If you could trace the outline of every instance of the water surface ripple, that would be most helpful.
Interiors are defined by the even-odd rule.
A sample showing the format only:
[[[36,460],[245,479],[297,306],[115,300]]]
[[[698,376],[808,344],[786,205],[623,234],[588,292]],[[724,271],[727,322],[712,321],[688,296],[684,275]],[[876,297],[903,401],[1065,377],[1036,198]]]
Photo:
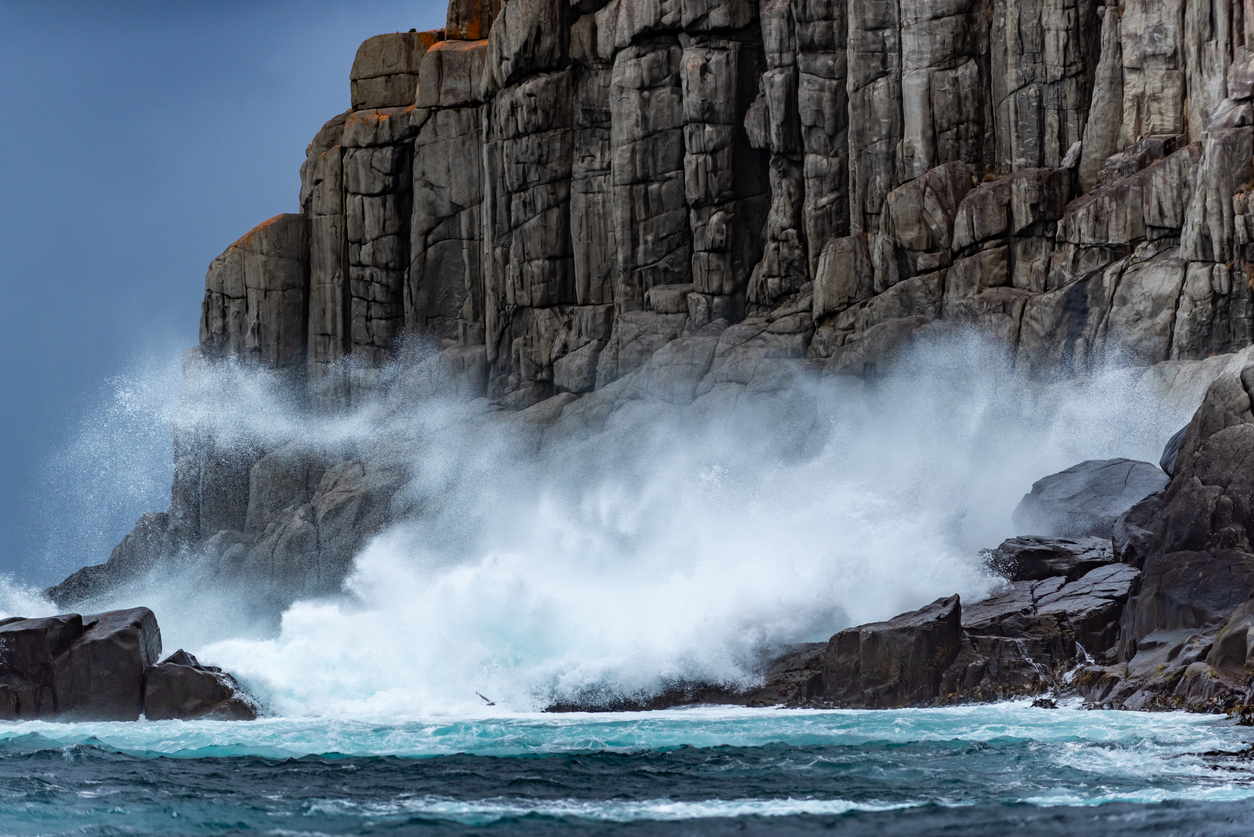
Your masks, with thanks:
[[[1218,717],[1042,709],[1016,703],[991,706],[878,712],[753,710],[713,708],[638,713],[374,719],[278,718],[251,723],[169,722],[55,724],[38,722],[0,725],[0,831],[6,834],[428,834],[667,833],[1006,834],[1237,834],[1254,829],[1254,764],[1246,756],[1252,732]]]

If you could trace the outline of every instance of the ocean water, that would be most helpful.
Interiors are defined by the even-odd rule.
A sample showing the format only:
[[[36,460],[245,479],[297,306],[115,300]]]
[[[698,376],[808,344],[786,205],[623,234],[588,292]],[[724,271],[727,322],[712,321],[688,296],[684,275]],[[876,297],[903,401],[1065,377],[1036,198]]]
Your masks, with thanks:
[[[1254,766],[1248,751],[1254,732],[1219,717],[1035,708],[1022,702],[973,707],[872,712],[706,708],[655,712],[557,715],[508,713],[408,719],[272,718],[253,722],[25,723],[0,726],[0,833],[17,835],[224,834],[756,834],[1238,834],[1254,830]]]
[[[362,546],[340,596],[294,602],[276,623],[239,605],[251,594],[198,569],[196,554],[160,567],[83,609],[148,606],[157,614],[166,653],[182,648],[233,673],[269,714],[253,723],[0,724],[0,835],[264,834],[982,834],[1247,833],[1254,830],[1251,731],[1214,717],[1035,709],[1025,704],[883,712],[833,712],[708,708],[636,714],[542,714],[554,700],[649,693],[680,681],[752,686],[763,658],[787,643],[824,640],[848,625],[884,619],[954,593],[971,603],[998,586],[978,552],[1013,534],[1011,511],[1036,479],[1085,459],[1122,456],[1153,461],[1195,405],[1166,401],[1121,373],[1051,388],[1023,381],[994,348],[968,342],[931,348],[901,375],[869,383],[832,379],[800,399],[786,393],[681,408],[653,402],[625,406],[599,435],[538,450],[534,431],[485,418],[483,403],[446,403],[406,389],[404,368],[389,392],[340,416],[309,415],[261,372],[226,367],[205,378],[178,409],[218,441],[271,449],[292,442],[397,468],[408,476],[393,498],[393,523]],[[128,384],[66,456],[54,482],[72,510],[53,504],[61,530],[48,544],[60,561],[107,553],[104,497],[153,496],[127,514],[163,507],[170,475],[132,450],[175,412],[173,393]],[[0,578],[0,616],[54,612],[36,591]]]

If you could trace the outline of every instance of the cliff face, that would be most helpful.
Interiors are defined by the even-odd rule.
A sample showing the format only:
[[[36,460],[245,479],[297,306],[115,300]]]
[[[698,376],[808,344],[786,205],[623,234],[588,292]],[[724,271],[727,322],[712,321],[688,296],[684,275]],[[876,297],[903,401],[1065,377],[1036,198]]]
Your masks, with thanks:
[[[379,35],[360,46],[351,75],[352,109],[330,120],[311,142],[301,172],[300,212],[267,221],[231,246],[208,270],[199,348],[188,358],[190,391],[200,369],[227,361],[279,370],[299,397],[323,414],[366,402],[382,391],[386,365],[415,337],[436,343],[441,378],[498,406],[552,419],[591,421],[625,399],[648,396],[679,404],[721,388],[777,393],[799,378],[875,370],[918,335],[958,322],[1002,340],[1027,374],[1068,374],[1102,364],[1201,359],[1254,341],[1254,210],[1250,209],[1254,144],[1254,2],[1240,0],[1130,0],[1119,8],[1085,0],[578,0],[452,0],[445,30]],[[186,417],[176,428],[177,473],[170,512],[146,517],[105,566],[75,575],[56,594],[72,602],[136,568],[191,547],[258,567],[289,595],[335,589],[364,538],[382,525],[401,476],[365,455],[336,458],[280,445],[230,446]]]
[[[208,358],[232,357],[302,370],[317,403],[348,405],[369,383],[343,374],[341,358],[384,362],[406,333],[424,334],[487,365],[489,398],[521,408],[562,392],[587,393],[641,367],[659,347],[714,320],[753,321],[785,304],[796,309],[771,349],[826,368],[858,371],[881,360],[912,331],[935,319],[969,322],[1008,341],[1029,370],[1077,369],[1116,357],[1139,363],[1203,357],[1249,344],[1252,312],[1246,260],[1254,72],[1245,40],[1254,20],[1241,2],[1129,2],[1120,9],[1086,0],[867,0],[703,2],[511,0],[500,6],[454,0],[444,31],[376,36],[361,46],[352,71],[353,110],[330,120],[310,145],[302,173],[301,213],[266,222],[216,260],[208,275],[200,346]]]

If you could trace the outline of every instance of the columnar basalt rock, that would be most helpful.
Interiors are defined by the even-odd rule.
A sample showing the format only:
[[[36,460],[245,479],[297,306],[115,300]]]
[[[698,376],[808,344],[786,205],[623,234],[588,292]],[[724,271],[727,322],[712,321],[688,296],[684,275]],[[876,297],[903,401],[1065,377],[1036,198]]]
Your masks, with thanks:
[[[292,367],[304,359],[308,298],[308,234],[304,215],[284,214],[266,221],[237,241],[212,263],[206,277],[206,293],[201,322],[201,347],[210,358],[232,358],[277,368]]]
[[[267,221],[215,260],[207,275],[200,346],[186,358],[187,408],[197,396],[200,372],[230,361],[279,370],[295,401],[327,414],[400,389],[397,361],[415,343],[441,351],[431,365],[460,394],[521,411],[547,434],[581,435],[636,396],[680,402],[769,395],[783,403],[795,383],[835,374],[878,374],[912,342],[954,323],[1001,340],[1023,374],[1045,378],[1086,373],[1098,366],[1197,361],[1254,342],[1254,61],[1248,48],[1254,17],[1244,0],[1132,0],[1119,6],[1091,0],[577,0],[453,0],[444,30],[379,35],[363,44],[352,67],[349,111],[328,121],[308,147],[301,173],[300,212]],[[396,514],[401,474],[366,453],[284,449],[293,439],[218,438],[192,409],[182,409],[176,423],[174,488],[169,512],[145,519],[115,556],[62,591],[70,600],[188,550],[213,557],[230,577],[259,577],[268,597],[335,590],[361,542]],[[1170,581],[1147,556],[1148,511],[1120,547],[1145,567],[1145,590]],[[980,639],[984,653],[1019,671],[1003,645]]]
[[[352,386],[337,362],[352,357],[358,369],[387,362],[407,333],[451,349],[484,346],[494,400],[522,407],[562,391],[584,392],[636,369],[663,344],[716,318],[769,312],[817,281],[813,362],[846,371],[882,361],[921,327],[937,319],[966,323],[1008,342],[1032,372],[1082,371],[1097,363],[1199,358],[1244,347],[1254,336],[1249,283],[1242,280],[1250,233],[1245,196],[1254,132],[1245,6],[1229,0],[1100,6],[1093,0],[958,0],[944,4],[871,0],[777,0],[723,4],[522,0],[452,3],[445,30],[379,36],[363,44],[352,69],[353,111],[328,123],[311,144],[302,174],[302,211],[308,232],[303,345],[288,343],[264,360],[281,365],[304,352],[311,400],[331,409],[349,403]],[[207,286],[204,347],[209,357],[256,355],[275,338],[260,334],[246,347],[242,291],[214,270]],[[830,277],[863,275],[862,245],[838,245],[856,260],[820,269],[830,243],[861,237],[871,258],[872,285],[834,302]],[[691,316],[676,325],[684,305],[653,306],[648,294],[655,287],[690,287]]]

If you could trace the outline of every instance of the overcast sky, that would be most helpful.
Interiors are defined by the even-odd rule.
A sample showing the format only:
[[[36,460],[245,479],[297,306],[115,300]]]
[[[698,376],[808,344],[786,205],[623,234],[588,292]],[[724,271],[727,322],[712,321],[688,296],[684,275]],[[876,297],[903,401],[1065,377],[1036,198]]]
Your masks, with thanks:
[[[349,106],[348,72],[358,43],[375,33],[442,27],[446,4],[419,0],[135,2],[60,2],[56,0],[0,0],[0,109],[8,126],[0,158],[0,426],[0,571],[38,586],[59,580],[67,569],[102,561],[140,513],[168,505],[168,428],[151,406],[167,403],[181,350],[196,344],[205,270],[212,259],[261,220],[298,209],[298,171],[306,145],[324,122]]]

